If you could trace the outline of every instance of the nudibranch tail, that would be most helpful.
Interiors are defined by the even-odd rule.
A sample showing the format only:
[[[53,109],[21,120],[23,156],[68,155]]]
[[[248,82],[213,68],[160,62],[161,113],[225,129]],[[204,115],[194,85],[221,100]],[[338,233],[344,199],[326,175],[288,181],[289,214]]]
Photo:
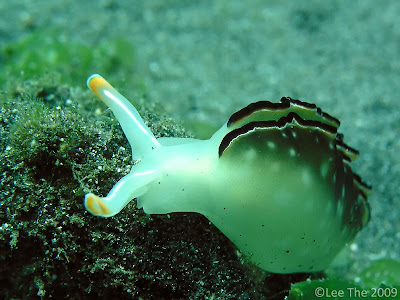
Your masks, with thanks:
[[[93,74],[88,78],[87,83],[88,87],[111,109],[119,122],[130,144],[135,146],[132,150],[134,159],[140,159],[146,153],[160,145],[150,130],[146,125],[133,105],[107,82],[104,78],[97,74]]]

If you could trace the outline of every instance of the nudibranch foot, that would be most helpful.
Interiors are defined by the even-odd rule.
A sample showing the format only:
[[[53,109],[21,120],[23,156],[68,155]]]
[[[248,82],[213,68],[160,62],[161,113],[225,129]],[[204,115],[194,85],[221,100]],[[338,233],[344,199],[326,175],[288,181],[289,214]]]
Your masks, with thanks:
[[[165,137],[156,139],[131,103],[99,75],[95,74],[88,79],[87,86],[114,112],[132,148],[132,158],[137,161],[130,173],[121,179],[103,199],[89,192],[85,198],[85,205],[88,211],[97,216],[108,217],[115,215],[133,199],[137,199],[137,207],[150,214],[160,214],[174,212],[197,212],[203,214],[220,230],[255,264],[268,271],[278,273],[315,272],[325,269],[343,246],[351,241],[369,220],[370,210],[367,198],[369,187],[352,170],[350,164],[358,155],[358,151],[343,143],[343,136],[337,132],[340,122],[313,104],[285,97],[278,103],[263,101],[253,103],[233,114],[228,121],[208,140],[172,138]]]

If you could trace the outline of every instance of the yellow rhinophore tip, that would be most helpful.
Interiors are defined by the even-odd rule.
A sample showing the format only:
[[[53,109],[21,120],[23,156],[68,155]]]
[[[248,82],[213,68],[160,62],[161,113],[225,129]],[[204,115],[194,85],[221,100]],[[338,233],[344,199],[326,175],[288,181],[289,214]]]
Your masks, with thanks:
[[[101,97],[99,91],[103,89],[112,89],[111,85],[101,76],[98,74],[92,74],[87,80],[87,85],[100,99]]]
[[[85,206],[88,211],[93,214],[93,215],[107,217],[110,213],[110,212],[106,204],[104,203],[103,199],[97,196],[92,193],[90,193],[85,196]]]

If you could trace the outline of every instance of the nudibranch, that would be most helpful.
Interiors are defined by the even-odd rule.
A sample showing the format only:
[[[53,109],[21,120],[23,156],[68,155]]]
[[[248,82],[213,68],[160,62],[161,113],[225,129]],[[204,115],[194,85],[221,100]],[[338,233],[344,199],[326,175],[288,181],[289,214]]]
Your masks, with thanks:
[[[85,197],[85,208],[95,216],[110,217],[120,212],[132,198],[137,200],[137,206],[149,214],[162,214],[176,212],[196,212],[205,216],[223,233],[228,237],[249,260],[263,269],[275,273],[316,272],[325,269],[342,247],[353,239],[369,219],[370,209],[366,198],[369,187],[352,171],[350,164],[357,156],[359,152],[343,143],[343,135],[337,133],[340,122],[315,105],[285,97],[278,103],[263,101],[253,103],[233,114],[225,124],[208,141],[189,138],[156,138],[146,125],[133,105],[97,73],[88,78],[87,85],[113,112],[120,124],[132,148],[132,158],[139,162],[133,166],[131,172],[120,180],[104,198],[89,193]]]

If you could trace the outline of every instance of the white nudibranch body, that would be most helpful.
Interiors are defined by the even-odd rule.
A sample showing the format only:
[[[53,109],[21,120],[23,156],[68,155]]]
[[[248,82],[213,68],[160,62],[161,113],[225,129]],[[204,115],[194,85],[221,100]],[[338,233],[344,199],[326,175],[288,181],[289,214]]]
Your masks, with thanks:
[[[311,272],[324,270],[345,244],[352,240],[356,234],[368,221],[370,212],[366,194],[369,188],[350,168],[350,162],[357,157],[358,152],[343,143],[343,136],[337,132],[340,122],[314,105],[289,98],[282,98],[280,103],[265,101],[253,103],[237,112],[208,140],[176,138],[155,138],[132,104],[99,75],[95,74],[88,78],[87,86],[114,112],[132,148],[133,159],[140,160],[112,189],[106,197],[102,198],[90,193],[85,196],[85,207],[95,216],[110,217],[118,213],[133,199],[137,198],[137,206],[149,214],[162,214],[174,212],[195,212],[203,214],[220,230],[255,264],[267,271],[279,273]]]

